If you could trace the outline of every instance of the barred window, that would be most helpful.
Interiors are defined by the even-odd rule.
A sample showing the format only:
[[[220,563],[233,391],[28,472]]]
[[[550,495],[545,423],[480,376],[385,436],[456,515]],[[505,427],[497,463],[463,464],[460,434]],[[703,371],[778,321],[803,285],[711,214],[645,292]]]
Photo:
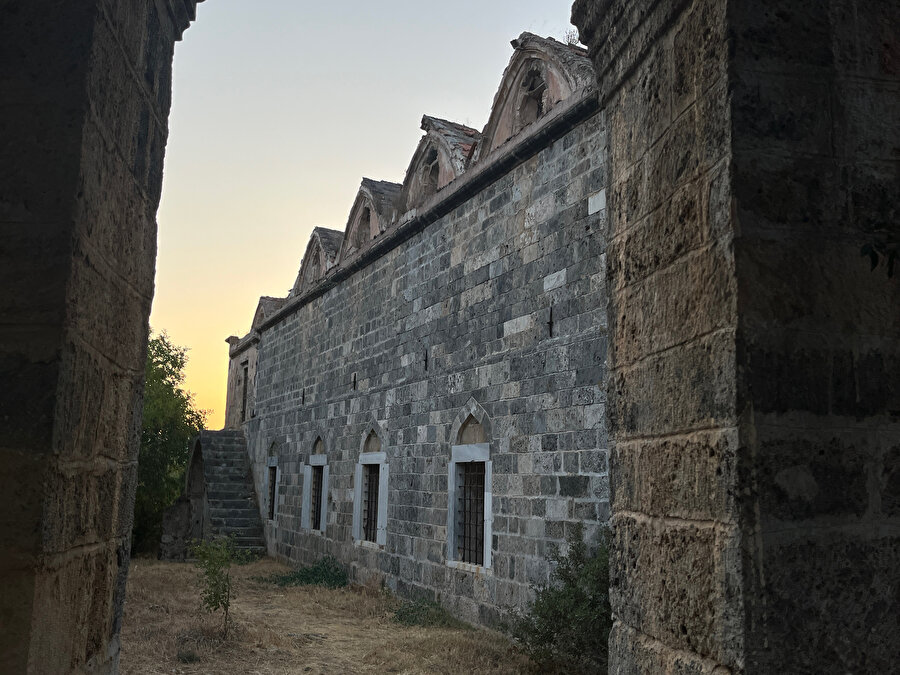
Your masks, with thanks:
[[[362,443],[358,462],[355,469],[353,506],[352,537],[358,543],[385,546],[386,540],[389,481],[389,468],[386,452],[382,450],[382,440],[373,428],[365,437]]]
[[[457,549],[457,560],[478,565],[484,565],[484,544],[485,462],[466,462],[457,466],[457,520],[456,527]]]
[[[487,568],[491,568],[492,514],[492,463],[490,459],[490,446],[487,430],[470,414],[460,427],[456,435],[455,444],[451,446],[448,480],[447,560],[449,565],[454,567],[465,564]]]
[[[319,530],[324,529],[322,525],[322,499],[324,472],[324,466],[312,466],[311,496],[311,504],[312,512],[311,525],[312,529]]]
[[[365,541],[376,542],[377,534],[379,490],[380,468],[380,464],[366,464],[364,468],[363,501],[363,537]]]
[[[275,512],[277,492],[277,466],[268,466],[268,520],[275,520]]]

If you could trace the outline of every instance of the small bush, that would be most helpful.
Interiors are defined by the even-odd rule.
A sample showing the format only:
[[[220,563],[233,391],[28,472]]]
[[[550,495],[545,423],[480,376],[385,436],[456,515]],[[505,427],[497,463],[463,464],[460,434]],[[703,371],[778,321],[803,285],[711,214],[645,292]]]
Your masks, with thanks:
[[[609,531],[603,530],[595,552],[591,553],[583,540],[583,531],[580,525],[569,540],[567,555],[556,554],[551,558],[557,565],[551,576],[550,585],[535,588],[537,596],[527,612],[514,618],[511,627],[512,636],[536,663],[545,668],[567,673],[586,673],[607,672],[608,637],[612,622],[609,598]]]
[[[439,627],[462,629],[469,629],[469,625],[455,618],[442,606],[434,601],[423,599],[402,602],[395,612],[394,620],[406,626]]]
[[[221,609],[224,613],[223,638],[227,636],[230,604],[233,594],[232,580],[229,571],[232,563],[242,560],[243,556],[235,550],[234,541],[230,538],[218,538],[208,540],[194,541],[189,550],[195,560],[194,564],[200,569],[201,605],[205,611],[215,612]]]
[[[179,650],[177,654],[177,658],[180,663],[190,664],[191,663],[196,663],[201,660],[197,653],[191,650],[187,650],[183,651]]]
[[[290,586],[316,585],[334,589],[348,586],[349,582],[347,572],[333,556],[328,555],[311,565],[299,568],[286,574],[277,574],[260,580],[283,587]]]

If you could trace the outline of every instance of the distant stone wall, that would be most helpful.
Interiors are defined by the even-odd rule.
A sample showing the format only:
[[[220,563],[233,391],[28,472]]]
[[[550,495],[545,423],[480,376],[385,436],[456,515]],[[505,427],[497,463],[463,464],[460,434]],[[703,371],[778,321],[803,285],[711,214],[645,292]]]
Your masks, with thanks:
[[[491,622],[501,607],[520,606],[531,596],[530,585],[548,582],[550,548],[562,544],[576,523],[585,523],[588,537],[608,518],[608,477],[605,421],[606,303],[605,240],[606,128],[603,114],[593,113],[552,140],[540,128],[497,160],[512,166],[491,181],[454,187],[471,195],[307,304],[260,329],[255,417],[246,426],[262,510],[266,509],[267,468],[275,455],[280,473],[276,519],[266,526],[270,552],[289,560],[309,562],[328,552],[350,566],[354,580],[363,582],[375,575],[403,594],[438,596],[458,614],[472,621]],[[452,431],[472,405],[485,415],[493,467],[492,568],[476,572],[451,568],[447,563],[448,466]],[[354,471],[364,438],[376,427],[390,466],[386,545],[381,549],[353,542],[351,536]],[[302,529],[303,471],[317,437],[324,439],[330,473],[325,535]]]

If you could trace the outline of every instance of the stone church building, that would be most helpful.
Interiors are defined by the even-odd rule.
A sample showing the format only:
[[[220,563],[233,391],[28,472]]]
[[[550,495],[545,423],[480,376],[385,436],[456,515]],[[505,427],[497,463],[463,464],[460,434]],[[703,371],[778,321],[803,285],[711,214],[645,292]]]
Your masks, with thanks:
[[[886,262],[896,252],[900,173],[900,3],[868,0],[575,0],[571,14],[587,53],[525,34],[518,40],[487,125],[481,132],[431,117],[402,186],[363,180],[344,231],[316,230],[289,296],[262,299],[248,336],[231,340],[229,429],[198,438],[182,508],[195,532],[239,528],[247,543],[299,562],[332,552],[362,581],[376,576],[400,591],[438,596],[461,616],[487,622],[500,607],[522,603],[530,582],[547,579],[546,551],[580,521],[589,536],[609,517],[614,533],[610,556],[609,672],[617,674],[896,673],[900,593],[900,285]],[[175,44],[196,17],[197,0],[6,0],[0,3],[0,352],[0,541],[0,673],[116,673],[129,562],[145,362]]]
[[[608,451],[605,417],[607,341],[604,220],[606,216],[605,120],[597,104],[593,67],[584,49],[524,32],[517,40],[483,131],[431,116],[422,117],[423,135],[400,185],[363,178],[343,231],[315,227],[288,297],[261,298],[248,335],[231,339],[225,427],[244,430],[268,552],[284,560],[307,563],[329,553],[349,567],[356,582],[377,578],[399,593],[437,598],[469,621],[490,622],[504,608],[523,607],[534,585],[548,582],[549,554],[582,525],[589,540],[609,517]]]

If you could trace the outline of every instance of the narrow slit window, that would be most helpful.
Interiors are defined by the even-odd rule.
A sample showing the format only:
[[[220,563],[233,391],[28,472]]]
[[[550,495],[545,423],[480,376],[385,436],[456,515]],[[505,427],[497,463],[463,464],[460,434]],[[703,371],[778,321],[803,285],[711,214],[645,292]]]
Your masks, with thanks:
[[[484,524],[485,462],[467,462],[460,464],[457,473],[458,480],[457,491],[457,519],[456,528],[458,561],[479,565],[484,565]]]
[[[367,541],[376,542],[377,536],[379,489],[380,469],[380,464],[364,464],[363,507],[363,538]]]
[[[312,466],[311,489],[311,508],[312,512],[311,525],[312,529],[317,530],[322,530],[322,498],[324,466]]]
[[[268,520],[275,520],[275,512],[277,492],[277,467],[271,465],[268,469]]]
[[[245,365],[243,368],[242,395],[241,421],[245,421],[247,417],[248,390],[249,368]]]

